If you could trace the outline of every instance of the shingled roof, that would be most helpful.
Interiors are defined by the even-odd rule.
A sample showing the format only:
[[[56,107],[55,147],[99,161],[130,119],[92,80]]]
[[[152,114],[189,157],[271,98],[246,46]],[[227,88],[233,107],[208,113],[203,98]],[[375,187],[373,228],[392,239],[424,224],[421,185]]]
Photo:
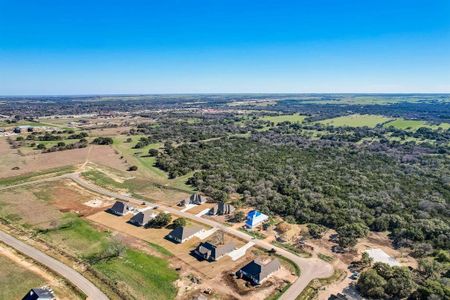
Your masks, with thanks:
[[[118,215],[123,215],[128,212],[129,208],[129,206],[125,203],[121,201],[116,201],[113,206],[108,211]]]
[[[273,272],[277,271],[281,266],[278,259],[274,259],[265,265],[261,260],[256,259],[246,265],[238,271],[238,275],[245,277],[251,280],[254,284],[259,284],[265,279],[270,276]]]
[[[186,240],[190,238],[197,233],[203,230],[203,228],[195,226],[179,226],[171,231],[168,235],[168,237],[176,241],[181,243]]]
[[[207,242],[203,242],[205,243],[200,243],[198,247],[196,248],[195,253],[202,258],[206,260],[216,260],[235,249],[235,245],[231,242],[226,244],[220,245],[215,245],[211,243]]]
[[[131,223],[139,226],[143,226],[147,224],[150,220],[154,218],[156,215],[152,210],[148,209],[149,210],[142,211],[133,216],[129,221]]]

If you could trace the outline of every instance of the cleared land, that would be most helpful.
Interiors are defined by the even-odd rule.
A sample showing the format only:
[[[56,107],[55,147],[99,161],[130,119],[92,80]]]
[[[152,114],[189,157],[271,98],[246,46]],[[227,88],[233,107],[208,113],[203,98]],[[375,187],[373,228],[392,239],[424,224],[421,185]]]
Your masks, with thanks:
[[[290,115],[285,115],[273,116],[269,116],[261,117],[261,120],[272,122],[275,124],[281,123],[284,122],[298,123],[302,123],[307,116],[297,114],[294,114]]]
[[[156,202],[163,202],[169,205],[173,205],[189,196],[189,193],[184,191],[184,189],[179,190],[177,184],[175,187],[164,184],[155,183],[151,180],[140,177],[124,177],[123,174],[110,170],[102,169],[90,169],[82,174],[83,177],[99,186],[123,193],[127,193],[138,196],[140,198],[147,199]]]
[[[199,261],[189,253],[196,248],[200,241],[196,236],[192,239],[182,244],[177,244],[164,238],[171,230],[166,228],[156,229],[150,228],[146,229],[141,227],[137,227],[127,223],[127,222],[133,215],[129,215],[121,217],[104,212],[100,212],[96,214],[88,217],[89,220],[114,230],[140,239],[149,242],[154,243],[166,249],[169,249],[171,253],[195,270],[210,279],[215,277],[223,272],[232,269],[240,263],[243,259],[242,257],[238,262],[233,262],[230,257],[225,257],[213,264],[205,261]],[[226,235],[226,241],[232,241],[239,247],[246,243]]]
[[[365,127],[363,126],[371,127],[375,127],[379,124],[382,124],[392,119],[387,117],[376,115],[365,115],[353,114],[355,115],[344,116],[320,121],[319,123],[326,125],[330,125],[340,127],[346,126],[351,127]]]
[[[56,168],[81,164],[87,160],[121,170],[127,170],[127,165],[111,147],[107,146],[101,146],[93,145],[87,148],[70,150],[43,154],[39,153],[31,155],[20,155],[20,149],[11,149],[5,138],[0,138],[0,178],[14,176]],[[18,167],[19,169],[12,169]]]
[[[0,218],[9,222],[13,222],[21,225],[27,227],[31,226],[40,229],[47,229],[57,227],[68,222],[73,218],[73,214],[66,214],[66,212],[73,212],[82,215],[88,215],[103,210],[105,206],[109,206],[112,202],[105,198],[88,191],[81,189],[70,180],[62,180],[54,182],[42,183],[36,185],[4,190],[0,192]],[[102,204],[98,207],[94,207],[84,204],[94,199],[100,200]]]
[[[384,127],[388,127],[392,126],[403,130],[410,130],[415,131],[420,128],[423,127],[429,128],[435,130],[441,128],[444,130],[446,130],[450,128],[450,124],[448,123],[442,123],[438,125],[432,125],[424,121],[418,120],[408,120],[401,118],[400,118],[384,124]]]

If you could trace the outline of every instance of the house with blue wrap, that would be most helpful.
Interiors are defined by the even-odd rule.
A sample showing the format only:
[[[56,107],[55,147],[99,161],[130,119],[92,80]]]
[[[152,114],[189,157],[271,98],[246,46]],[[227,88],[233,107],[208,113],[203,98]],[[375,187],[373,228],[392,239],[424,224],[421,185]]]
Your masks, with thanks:
[[[254,228],[259,225],[268,220],[269,218],[268,216],[256,210],[251,210],[247,215],[245,226],[250,229]]]

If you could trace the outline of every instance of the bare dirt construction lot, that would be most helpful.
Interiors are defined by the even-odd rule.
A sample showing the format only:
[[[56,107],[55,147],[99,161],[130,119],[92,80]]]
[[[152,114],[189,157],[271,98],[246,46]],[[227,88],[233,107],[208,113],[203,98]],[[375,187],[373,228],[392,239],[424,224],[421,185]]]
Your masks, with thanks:
[[[2,267],[2,272],[0,272],[0,299],[20,299],[32,288],[47,286],[53,289],[58,299],[65,300],[82,299],[81,295],[76,292],[63,280],[39,265],[32,260],[20,254],[11,248],[0,243],[0,263]]]
[[[59,180],[59,181],[43,183],[31,186],[23,186],[19,188],[13,188],[4,190],[0,192],[0,216],[5,219],[42,228],[51,228],[59,225],[66,212],[73,212],[82,215],[89,215],[105,209],[105,207],[110,206],[112,201],[106,198],[80,188],[70,180]],[[90,201],[95,199],[101,201],[101,205],[94,206],[88,205]]]
[[[331,249],[334,243],[329,240],[330,235],[334,233],[333,231],[329,231],[321,240],[309,240],[308,243],[312,244],[315,248],[314,253],[321,253],[335,258],[332,263],[335,268],[345,271],[348,275],[342,280],[325,287],[325,289],[320,291],[318,297],[319,300],[326,300],[330,295],[340,293],[354,281],[350,279],[351,273],[348,269],[348,265],[353,261],[360,260],[363,252],[369,249],[381,249],[394,258],[403,266],[417,267],[417,261],[409,255],[409,251],[402,249],[394,249],[394,248],[386,233],[382,233],[370,232],[367,238],[361,239],[353,251],[349,253],[339,254],[333,253]]]
[[[283,279],[292,277],[291,272],[284,269],[280,270],[279,276],[274,276],[274,280],[269,280],[267,286],[251,289],[250,291],[242,290],[230,281],[225,279],[241,267],[256,257],[253,251],[247,251],[247,255],[236,261],[232,261],[230,257],[225,256],[215,262],[200,261],[190,252],[195,249],[201,241],[195,237],[182,244],[176,244],[164,237],[172,230],[165,228],[158,229],[137,227],[126,222],[133,216],[130,214],[120,217],[104,212],[99,212],[95,214],[87,217],[87,219],[99,225],[119,233],[123,235],[127,235],[159,246],[171,252],[173,257],[169,258],[171,265],[180,270],[181,274],[181,278],[178,282],[179,293],[178,299],[189,299],[197,293],[200,293],[205,290],[212,289],[213,294],[219,299],[242,299],[247,298],[251,294],[253,299],[264,299],[284,283]],[[224,242],[233,242],[238,247],[244,246],[245,242],[224,234]],[[204,240],[213,240],[218,238],[217,233]]]
[[[19,149],[11,149],[5,138],[0,138],[0,178],[15,176],[33,172],[56,168],[65,166],[78,165],[83,164],[87,159],[97,164],[104,165],[121,170],[126,170],[128,166],[125,161],[120,159],[120,155],[115,152],[110,146],[101,146],[93,145],[86,148],[47,153],[35,153],[31,155],[20,155]],[[17,167],[20,169],[15,169]]]

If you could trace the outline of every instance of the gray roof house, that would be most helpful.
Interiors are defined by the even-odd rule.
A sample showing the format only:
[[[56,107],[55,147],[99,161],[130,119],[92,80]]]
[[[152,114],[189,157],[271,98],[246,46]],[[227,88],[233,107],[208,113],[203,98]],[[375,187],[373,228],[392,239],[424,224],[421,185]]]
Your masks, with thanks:
[[[207,198],[197,193],[193,193],[189,198],[183,200],[178,203],[178,206],[185,206],[189,204],[201,205],[202,204],[207,202]]]
[[[171,231],[166,237],[178,243],[183,243],[188,240],[195,236],[195,234],[204,231],[204,229],[200,227],[192,226],[179,226]]]
[[[29,291],[22,299],[23,300],[52,300],[56,299],[54,295],[52,290],[48,288],[42,287],[44,288],[34,288]]]
[[[234,243],[229,243],[221,245],[215,245],[208,242],[203,242],[198,245],[198,246],[194,251],[195,254],[205,260],[211,261],[215,261],[219,259],[223,256],[232,251],[236,248],[235,247]]]
[[[116,201],[114,204],[108,211],[111,213],[121,216],[127,213],[131,208],[129,205],[121,201]]]
[[[151,209],[147,209],[149,210],[142,211],[134,215],[128,222],[137,226],[142,226],[146,225],[149,221],[155,217],[156,217],[156,214]]]
[[[224,215],[232,213],[235,209],[234,206],[231,205],[223,202],[218,202],[212,209],[211,207],[210,214],[213,215]]]
[[[278,259],[274,259],[265,265],[261,260],[256,259],[246,265],[237,272],[238,277],[243,278],[252,282],[253,284],[258,285],[262,283],[266,279],[273,273],[281,268],[280,263]]]

